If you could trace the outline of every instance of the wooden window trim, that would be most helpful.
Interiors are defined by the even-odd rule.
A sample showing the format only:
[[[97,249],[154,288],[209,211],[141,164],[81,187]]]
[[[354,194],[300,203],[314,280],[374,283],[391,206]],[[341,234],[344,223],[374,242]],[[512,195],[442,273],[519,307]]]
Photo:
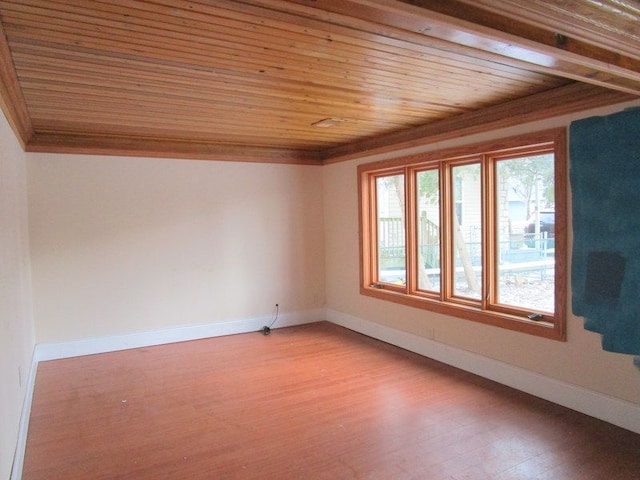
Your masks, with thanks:
[[[567,139],[565,127],[492,141],[366,164],[358,166],[358,184],[360,239],[360,294],[375,298],[537,336],[562,341],[566,340],[567,274]],[[553,147],[555,158],[555,172],[554,177],[556,222],[555,237],[555,311],[553,317],[542,321],[529,320],[515,309],[494,304],[486,295],[493,295],[496,290],[487,277],[489,268],[483,269],[483,285],[490,285],[488,293],[483,291],[481,300],[457,299],[451,302],[452,294],[448,281],[443,281],[440,295],[418,290],[416,272],[408,266],[414,261],[416,213],[414,202],[405,202],[405,218],[409,220],[405,228],[407,251],[407,286],[398,288],[384,283],[384,288],[379,288],[372,279],[377,278],[376,239],[376,217],[375,188],[371,187],[376,177],[401,173],[405,173],[405,190],[407,198],[412,198],[416,191],[415,172],[447,162],[466,162],[484,156],[481,168],[494,168],[497,160],[519,155],[523,152],[529,153],[537,148],[542,151]],[[482,211],[485,226],[494,224],[495,188],[487,182],[491,175],[483,175],[482,197],[484,205],[489,206]],[[450,179],[440,175],[441,202],[440,207],[441,225],[448,228],[449,221],[443,217],[453,208],[448,192]],[[495,269],[497,260],[496,245],[491,245],[487,231],[482,231],[484,263]],[[441,242],[441,266],[452,257],[449,242]]]

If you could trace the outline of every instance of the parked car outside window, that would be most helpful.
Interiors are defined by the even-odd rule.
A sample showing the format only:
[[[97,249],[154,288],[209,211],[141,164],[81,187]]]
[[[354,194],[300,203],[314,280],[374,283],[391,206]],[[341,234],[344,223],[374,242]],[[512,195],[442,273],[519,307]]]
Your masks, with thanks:
[[[546,238],[553,238],[555,231],[555,209],[541,209],[539,214],[540,228],[539,232],[542,234],[546,233]],[[534,213],[529,219],[524,229],[525,234],[536,234],[536,214]]]

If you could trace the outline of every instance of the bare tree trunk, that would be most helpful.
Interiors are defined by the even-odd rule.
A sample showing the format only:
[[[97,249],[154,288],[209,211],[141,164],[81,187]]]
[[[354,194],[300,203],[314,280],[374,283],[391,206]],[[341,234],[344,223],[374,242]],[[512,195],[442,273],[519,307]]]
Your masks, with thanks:
[[[469,251],[465,242],[464,241],[460,227],[460,223],[457,214],[454,212],[454,220],[455,222],[453,230],[454,236],[454,243],[462,263],[465,276],[468,285],[472,292],[477,294],[481,294],[481,290],[475,275],[470,257]]]
[[[433,290],[433,286],[427,272],[426,266],[427,260],[424,255],[420,244],[418,246],[418,287],[422,289]],[[422,241],[429,240],[428,233],[426,212],[423,211],[418,223],[419,222],[418,228],[420,233],[418,238]]]
[[[432,285],[426,271],[425,263],[426,262],[422,253],[418,247],[418,284],[419,288],[428,289],[432,289]],[[406,225],[405,216],[405,207],[404,184],[404,177],[398,176],[394,176],[394,189],[397,195],[398,201],[401,206],[401,212],[403,223],[403,225]]]
[[[424,256],[419,249],[418,256],[418,286],[422,289],[433,290],[433,286],[427,273],[425,265],[426,262]]]

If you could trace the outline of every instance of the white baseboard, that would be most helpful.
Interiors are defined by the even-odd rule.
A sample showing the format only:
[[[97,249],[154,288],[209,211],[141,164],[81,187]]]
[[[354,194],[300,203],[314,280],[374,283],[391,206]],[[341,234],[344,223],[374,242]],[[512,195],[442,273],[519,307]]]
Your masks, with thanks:
[[[37,371],[37,362],[35,359],[35,351],[34,351],[25,390],[25,395],[22,408],[14,457],[10,480],[21,480],[22,474],[27,438],[29,421]]]
[[[36,362],[130,349],[227,335],[260,331],[264,325],[268,325],[273,321],[273,317],[269,316],[258,317],[218,322],[209,324],[182,326],[159,330],[104,337],[92,338],[69,342],[37,344],[35,351],[35,358]],[[287,313],[280,313],[273,327],[273,329],[325,320],[325,309],[316,309]]]
[[[10,480],[20,480],[22,475],[30,415],[38,363],[44,361],[144,347],[241,333],[258,332],[274,320],[272,316],[257,317],[220,322],[210,324],[185,326],[153,331],[79,340],[70,342],[38,344],[35,348],[24,400],[12,470]],[[272,329],[321,321],[325,319],[325,309],[317,309],[279,314]]]
[[[500,383],[635,432],[640,434],[640,405],[626,401],[561,381],[502,362],[418,336],[375,323],[358,317],[327,309],[325,318],[331,322],[385,342]]]
[[[366,335],[514,388],[635,432],[640,434],[640,405],[629,402],[560,381],[486,357],[445,345],[441,343],[330,309],[316,309],[278,315],[274,329],[326,320]],[[265,316],[201,325],[185,326],[153,331],[59,343],[39,344],[35,348],[25,396],[11,480],[21,480],[29,419],[38,363],[43,361],[143,347],[240,333],[257,332],[274,320],[269,316]]]

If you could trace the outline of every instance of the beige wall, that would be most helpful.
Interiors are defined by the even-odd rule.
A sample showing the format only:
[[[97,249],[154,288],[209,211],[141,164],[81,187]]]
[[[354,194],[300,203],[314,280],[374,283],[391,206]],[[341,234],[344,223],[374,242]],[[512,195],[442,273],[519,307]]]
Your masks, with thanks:
[[[27,154],[29,207],[29,232],[28,236],[24,156],[4,118],[0,123],[0,227],[1,257],[0,406],[1,478],[8,477],[24,392],[18,381],[18,367],[27,372],[34,344],[29,261],[32,266],[35,326],[38,342],[60,342],[269,315],[276,301],[286,313],[324,307],[423,336],[433,329],[437,341],[625,400],[640,404],[640,377],[629,356],[602,352],[598,335],[583,330],[582,319],[568,315],[568,342],[555,342],[373,299],[359,294],[356,164],[379,159],[375,157],[320,167],[88,156]],[[567,117],[425,147],[432,150],[568,124],[572,118]],[[580,117],[619,111],[619,107],[590,112]]]
[[[600,336],[583,330],[583,319],[568,314],[568,342],[552,341],[404,306],[363,296],[359,292],[358,212],[356,182],[356,164],[381,159],[377,157],[324,166],[323,170],[325,198],[324,203],[326,250],[327,306],[333,310],[426,337],[432,328],[436,340],[450,346],[475,353],[573,384],[636,403],[640,403],[640,373],[633,365],[631,356],[604,352],[600,345]],[[589,112],[579,116],[559,118],[554,120],[433,145],[421,150],[433,150],[570,124],[571,119],[619,111],[623,106]]]
[[[29,258],[29,244],[27,226],[27,209],[25,156],[3,114],[0,112],[0,479],[9,478],[18,432],[21,411],[29,373],[34,345]]]
[[[321,167],[112,157],[29,154],[28,159],[30,225],[37,342],[58,342],[269,315],[277,302],[282,313],[324,307],[324,244],[322,202],[322,174]]]

